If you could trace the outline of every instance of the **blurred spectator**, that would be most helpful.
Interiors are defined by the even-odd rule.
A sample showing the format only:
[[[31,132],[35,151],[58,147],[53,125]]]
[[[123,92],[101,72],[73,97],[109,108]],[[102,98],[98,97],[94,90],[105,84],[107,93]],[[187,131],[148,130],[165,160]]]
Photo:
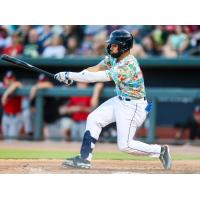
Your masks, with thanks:
[[[17,56],[21,54],[23,49],[23,45],[21,43],[19,35],[16,32],[12,34],[11,39],[11,45],[10,45],[7,47],[3,49],[3,53],[6,54],[10,55],[11,56]]]
[[[80,50],[81,54],[90,56],[98,54],[101,52],[103,53],[103,54],[100,55],[104,55],[104,52],[104,51],[102,52],[102,38],[104,43],[105,42],[107,33],[106,26],[102,25],[95,26],[89,25],[90,26],[86,26],[85,29],[84,33],[85,33],[84,37]],[[96,40],[98,41],[95,41]]]
[[[64,45],[65,44],[67,44],[68,38],[72,37],[76,37],[78,44],[77,46],[79,47],[81,45],[84,35],[84,26],[72,25],[66,25],[64,26],[63,27],[63,31],[62,36]]]
[[[50,25],[46,25],[42,26],[37,26],[36,29],[37,32],[39,37],[38,38],[38,42],[40,47],[39,52],[40,50],[40,55],[44,50],[45,48],[51,44],[52,36],[53,38],[52,26]]]
[[[11,38],[6,28],[2,26],[0,26],[0,53],[2,53],[2,49],[8,47],[11,43]]]
[[[102,40],[99,40],[95,41],[92,47],[92,55],[95,56],[101,56],[105,54],[105,42],[101,41]]]
[[[179,128],[180,128],[180,130],[177,134],[176,137],[177,139],[181,138],[182,133],[187,129],[189,129],[189,139],[191,142],[198,138],[199,140],[200,138],[200,106],[196,106],[192,114],[192,118],[191,116],[186,122],[181,124],[176,124],[175,126]]]
[[[151,38],[154,48],[154,55],[160,55],[162,52],[162,46],[166,44],[169,34],[170,33],[165,30],[165,26],[157,25],[154,28],[154,29],[151,33],[150,39]]]
[[[134,37],[134,47],[131,53],[137,57],[154,56],[174,57],[181,56],[200,55],[199,37],[200,25],[184,25],[180,26],[172,25],[121,25],[66,25],[24,25],[16,26],[18,25],[10,26],[0,26],[0,54],[2,50],[12,45],[12,34],[16,32],[19,37],[19,41],[23,47],[23,55],[33,58],[45,55],[42,53],[50,49],[47,47],[52,47],[52,42],[54,35],[60,35],[62,39],[61,46],[67,49],[65,55],[75,55],[98,56],[104,55],[103,47],[106,36],[110,34],[113,30],[121,28],[130,31]],[[54,50],[50,50],[51,53]],[[14,55],[14,50],[12,52]]]
[[[171,26],[170,28],[172,33],[169,35],[168,40],[166,44],[163,48],[163,55],[167,57],[175,57],[181,55],[185,52],[189,45],[189,42],[188,37],[184,32],[183,34],[183,30],[182,26],[178,26],[178,25],[176,26]],[[169,26],[168,29],[169,31]]]
[[[70,36],[70,38],[69,36],[66,44],[67,50],[67,55],[78,55],[79,53],[78,44],[78,40],[76,36]]]
[[[191,35],[199,31],[200,30],[200,26],[198,25],[183,25],[182,28],[183,26],[183,30],[189,37],[193,36]]]
[[[134,37],[134,41],[136,44],[140,44],[141,43],[143,38],[148,35],[150,35],[150,34],[152,31],[152,26],[146,25],[131,25],[133,26],[127,25],[129,26],[125,25],[122,27],[126,29],[127,27],[130,30],[131,28],[131,31],[130,31],[133,35]]]
[[[120,28],[124,29],[130,32],[135,36],[136,34],[133,33],[138,32],[139,34],[139,31],[142,26],[143,25],[123,25],[118,28]]]
[[[141,57],[141,58],[146,56],[146,52],[144,50],[143,46],[139,44],[134,43],[132,49],[131,47],[131,51],[130,51],[133,56],[137,57]]]
[[[85,35],[93,35],[93,36],[102,33],[100,32],[104,32],[106,27],[105,25],[88,25],[86,26],[84,31]]]
[[[47,59],[47,57],[62,58],[65,56],[66,50],[64,46],[62,44],[62,40],[60,36],[58,35],[54,35],[52,38],[51,42],[48,47],[45,48],[42,54],[42,57],[46,57]]]
[[[25,46],[23,51],[23,55],[31,58],[35,58],[39,57],[40,51],[40,46],[38,40],[39,37],[35,29],[31,29],[29,32],[28,38],[28,42]]]
[[[121,29],[122,27],[122,25],[107,25],[106,27],[107,35],[108,37],[111,33],[112,32],[117,29]]]
[[[52,26],[52,31],[53,35],[61,35],[63,32],[63,26],[59,25],[56,25]]]
[[[105,45],[106,37],[106,33],[107,32],[103,31],[102,32],[98,34],[95,37],[94,35],[94,40],[92,41],[94,41],[92,45],[92,55],[95,56],[101,56],[105,54]]]
[[[16,33],[16,31],[18,27],[18,25],[4,25],[4,26],[6,29],[9,35],[12,35],[15,31]]]
[[[70,116],[72,114],[65,112],[64,113],[64,108],[62,105],[59,109],[59,113],[61,117],[60,122],[60,132],[62,136],[62,138],[66,141],[70,141],[72,140],[71,135],[71,130],[73,123],[73,121]]]
[[[29,25],[21,25],[21,27],[20,25],[16,31],[18,34],[20,38],[22,44],[25,45],[28,43],[28,37],[30,36],[28,36],[31,29],[31,26]]]
[[[45,97],[44,100],[44,105],[43,119],[45,123],[44,126],[44,137],[45,139],[52,138],[59,138],[59,124],[58,119],[59,115],[58,112],[59,100],[58,102],[57,98],[51,97]],[[31,118],[35,119],[35,96],[37,91],[42,89],[53,88],[54,86],[52,82],[43,74],[40,74],[37,82],[31,89],[29,97],[31,102],[31,111],[33,115],[33,117]]]
[[[71,117],[73,121],[73,123],[71,129],[71,139],[75,141],[81,141],[83,137],[83,132],[84,134],[86,124],[86,120],[91,108],[91,97],[89,96],[72,96],[74,97],[70,97],[67,104],[61,107],[60,108],[59,110],[61,115],[65,114],[69,114],[73,115]],[[77,82],[77,88],[79,89],[83,89],[87,88],[88,84],[86,83]]]
[[[94,108],[98,107],[100,98],[100,95],[103,89],[104,84],[102,83],[96,83],[94,86],[93,92],[91,100],[91,105],[92,109],[96,109]]]
[[[142,45],[144,49],[144,51],[146,54],[146,55],[150,56],[154,56],[158,55],[157,49],[155,47],[154,42],[151,36],[145,36],[142,41]]]
[[[83,132],[85,131],[87,117],[91,110],[98,106],[100,93],[103,87],[103,83],[97,83],[94,88],[92,97],[88,96],[78,96],[70,97],[67,104],[60,107],[59,111],[61,115],[67,114],[71,114],[72,122],[68,117],[66,118],[61,119],[61,130],[63,134],[69,134],[69,130],[71,130],[70,132],[71,138],[69,138],[69,135],[66,136],[66,139],[69,140],[78,141],[82,140],[83,136]],[[88,84],[86,83],[77,82],[77,88],[79,89],[83,89],[87,88]]]
[[[191,48],[188,52],[188,54],[193,56],[198,55],[200,55],[200,30],[198,30],[198,31],[194,33],[191,37],[191,44],[192,50]]]
[[[30,110],[30,106],[29,102],[30,104],[28,97],[23,97],[21,108],[22,108],[22,117],[21,122],[22,120],[22,124],[23,130],[22,128],[22,133],[19,138],[21,140],[31,140],[35,139],[33,137],[33,128],[34,126],[32,117],[33,117]]]
[[[155,42],[156,46],[160,46],[166,43],[168,36],[169,35],[167,31],[165,31],[165,27],[160,25],[156,25],[154,29],[151,34],[152,36],[153,41]]]
[[[21,105],[22,97],[20,96],[12,96],[13,93],[16,89],[21,87],[22,85],[18,80],[17,82],[16,77],[13,71],[7,71],[3,79],[3,87],[6,88],[6,89],[2,96],[1,101],[2,107],[3,109],[2,126],[3,137],[6,138],[17,138],[19,135],[20,130],[21,126]]]
[[[88,56],[91,56],[93,54],[92,45],[93,47],[94,37],[92,34],[88,34],[84,36],[84,39],[81,45],[80,50],[80,54]]]

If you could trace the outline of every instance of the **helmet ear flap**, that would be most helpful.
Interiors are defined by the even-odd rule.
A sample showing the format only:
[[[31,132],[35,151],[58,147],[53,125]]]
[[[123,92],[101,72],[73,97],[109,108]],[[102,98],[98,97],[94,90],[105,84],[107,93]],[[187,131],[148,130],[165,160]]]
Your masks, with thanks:
[[[121,49],[122,53],[126,51],[131,49],[133,45],[133,36],[131,33],[131,37],[122,44],[124,45],[121,45]]]

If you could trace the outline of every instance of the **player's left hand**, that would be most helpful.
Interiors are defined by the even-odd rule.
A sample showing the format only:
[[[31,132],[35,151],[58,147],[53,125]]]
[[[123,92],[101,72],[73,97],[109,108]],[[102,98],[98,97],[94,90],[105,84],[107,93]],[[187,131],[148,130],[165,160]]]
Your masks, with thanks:
[[[60,72],[54,75],[54,79],[59,80],[57,81],[63,82],[68,85],[71,85],[73,82],[73,80],[70,80],[68,76],[69,72]]]

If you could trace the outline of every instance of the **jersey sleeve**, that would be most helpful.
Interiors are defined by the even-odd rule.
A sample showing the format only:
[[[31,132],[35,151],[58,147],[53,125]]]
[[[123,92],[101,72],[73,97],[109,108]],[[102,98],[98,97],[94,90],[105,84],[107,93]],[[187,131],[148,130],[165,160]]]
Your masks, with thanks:
[[[111,72],[110,70],[111,66],[109,56],[105,56],[105,57],[100,63],[101,66],[106,69],[105,71],[107,76],[112,79]]]

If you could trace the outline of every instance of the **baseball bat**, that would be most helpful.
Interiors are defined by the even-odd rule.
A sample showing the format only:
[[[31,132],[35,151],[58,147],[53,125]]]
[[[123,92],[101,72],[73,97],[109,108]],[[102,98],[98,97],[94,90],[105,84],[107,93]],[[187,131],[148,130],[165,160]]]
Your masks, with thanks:
[[[10,63],[14,64],[19,67],[29,70],[40,73],[42,73],[51,78],[54,78],[54,74],[51,73],[41,69],[26,62],[14,57],[4,54],[1,57],[1,59]]]

